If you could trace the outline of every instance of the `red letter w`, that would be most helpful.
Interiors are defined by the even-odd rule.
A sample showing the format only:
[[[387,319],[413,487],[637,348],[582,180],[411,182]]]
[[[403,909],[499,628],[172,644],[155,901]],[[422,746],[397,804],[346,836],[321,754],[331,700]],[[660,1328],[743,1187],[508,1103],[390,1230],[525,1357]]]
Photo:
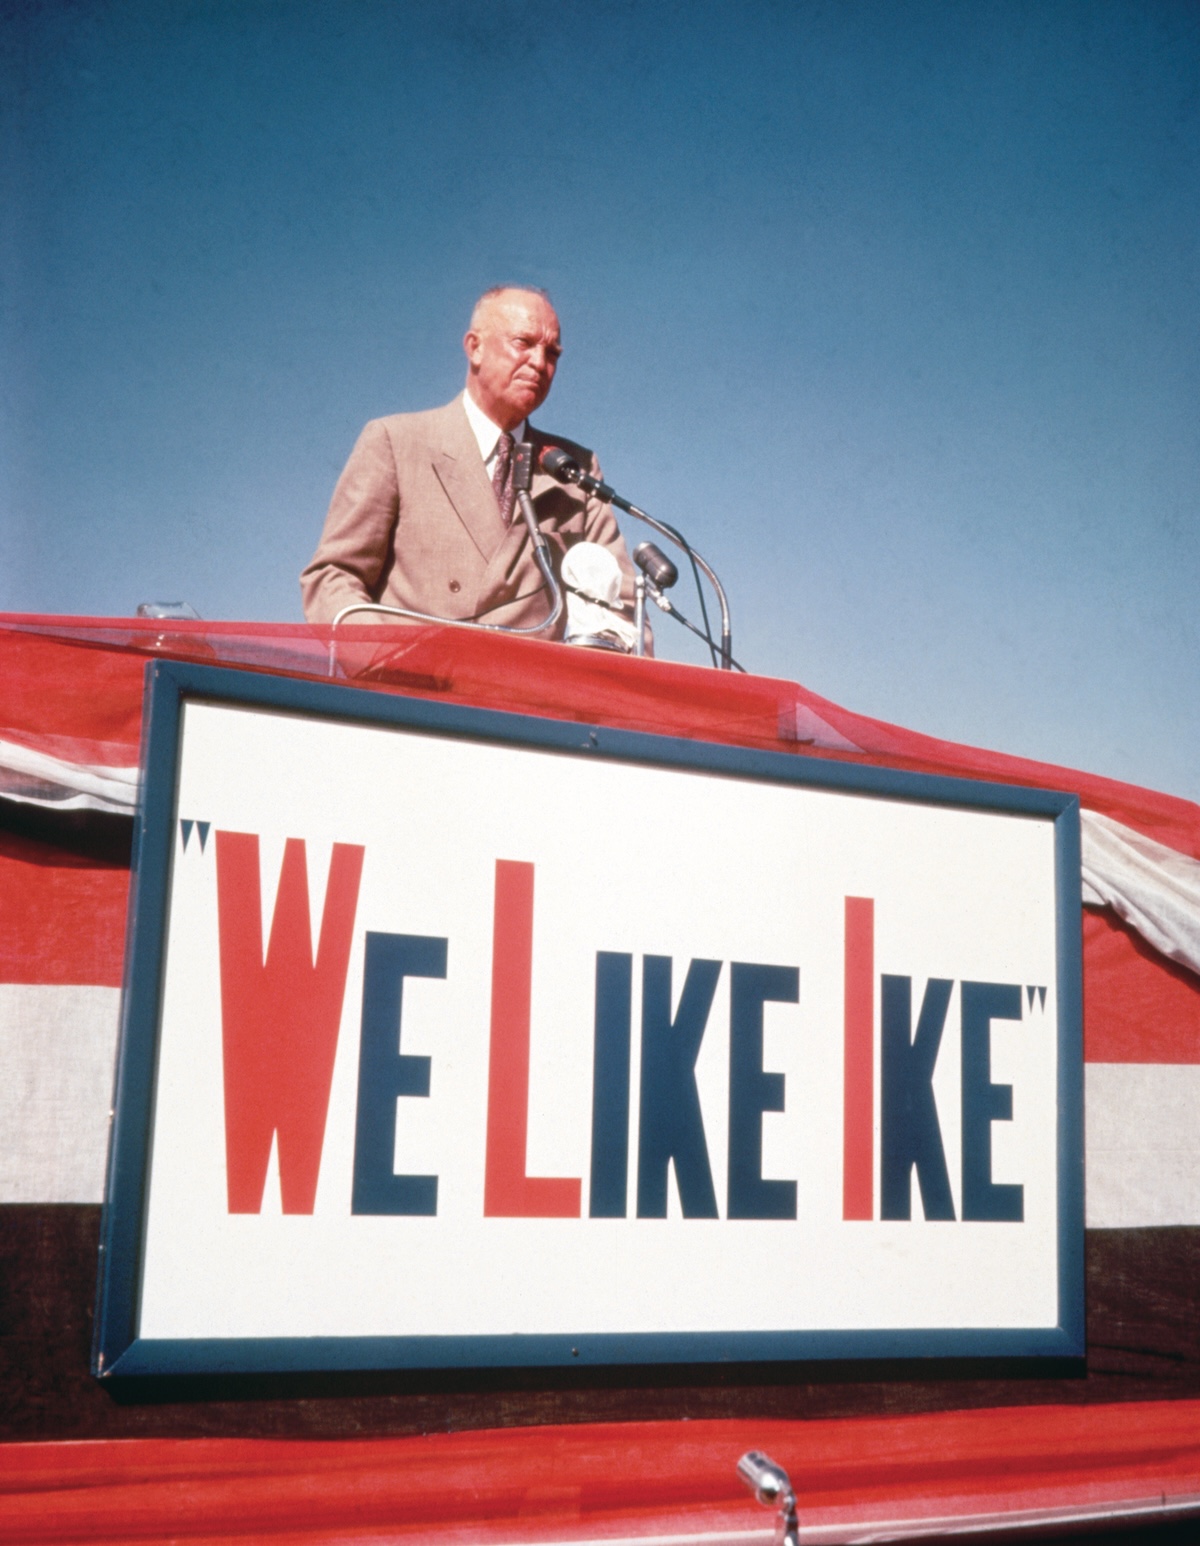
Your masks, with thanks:
[[[272,1142],[276,1133],[283,1213],[313,1212],[364,851],[357,845],[333,844],[317,957],[313,960],[305,843],[295,838],[286,841],[267,953],[263,954],[259,840],[257,835],[217,831],[216,842],[228,1193],[229,1213],[260,1212]]]

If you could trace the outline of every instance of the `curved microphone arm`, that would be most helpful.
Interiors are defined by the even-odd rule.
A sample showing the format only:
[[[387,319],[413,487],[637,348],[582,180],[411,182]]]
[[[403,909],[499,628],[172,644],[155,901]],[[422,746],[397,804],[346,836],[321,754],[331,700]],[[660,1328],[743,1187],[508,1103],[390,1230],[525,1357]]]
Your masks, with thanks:
[[[563,591],[550,563],[546,541],[537,526],[532,504],[527,494],[518,490],[517,499],[524,520],[530,531],[535,560],[553,600],[552,610],[544,620],[533,625],[520,626],[441,617],[402,607],[367,602],[353,603],[339,610],[332,621],[331,629],[335,631],[345,618],[359,611],[399,617],[420,622],[521,636],[529,636],[545,632],[558,622],[564,606]],[[329,665],[329,675],[333,677],[336,663],[336,636],[331,633]]]

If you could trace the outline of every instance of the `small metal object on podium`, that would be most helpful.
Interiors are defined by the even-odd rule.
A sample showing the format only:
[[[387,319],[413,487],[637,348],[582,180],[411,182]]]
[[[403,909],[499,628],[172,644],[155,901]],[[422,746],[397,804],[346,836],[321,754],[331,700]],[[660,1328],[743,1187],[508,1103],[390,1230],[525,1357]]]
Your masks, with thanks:
[[[795,1493],[786,1471],[762,1451],[752,1450],[743,1455],[737,1465],[738,1474],[754,1494],[758,1502],[768,1507],[778,1506],[779,1514],[775,1538],[777,1546],[799,1546],[799,1529]]]
[[[141,618],[159,620],[200,620],[200,615],[189,603],[181,601],[161,602],[141,602],[137,608],[136,617]]]

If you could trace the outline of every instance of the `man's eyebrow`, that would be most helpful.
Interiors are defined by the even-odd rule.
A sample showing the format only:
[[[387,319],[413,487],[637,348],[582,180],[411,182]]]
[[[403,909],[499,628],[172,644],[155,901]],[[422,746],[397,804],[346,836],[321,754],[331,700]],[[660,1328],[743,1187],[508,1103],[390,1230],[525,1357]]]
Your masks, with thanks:
[[[524,345],[533,345],[540,341],[540,336],[532,333],[517,333],[511,335],[512,341]],[[546,350],[562,353],[562,345],[560,339],[553,339],[546,342]]]

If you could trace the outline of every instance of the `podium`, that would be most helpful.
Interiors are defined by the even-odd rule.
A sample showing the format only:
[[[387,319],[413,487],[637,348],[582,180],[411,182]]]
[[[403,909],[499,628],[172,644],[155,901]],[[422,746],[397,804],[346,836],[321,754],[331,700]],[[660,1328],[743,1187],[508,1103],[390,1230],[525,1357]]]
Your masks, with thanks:
[[[1186,802],[934,741],[848,713],[793,684],[434,629],[356,630],[330,660],[328,635],[311,628],[5,618],[4,743],[6,754],[6,990],[34,1087],[59,1100],[52,1120],[18,1135],[4,1211],[26,1393],[9,1409],[9,1440],[87,1438],[113,1466],[112,1440],[139,1435],[152,1447],[206,1433],[231,1446],[373,1434],[399,1465],[412,1432],[538,1425],[585,1478],[542,1502],[517,1434],[478,1440],[493,1539],[504,1539],[501,1477],[509,1466],[542,1518],[583,1539],[586,1488],[661,1534],[681,1521],[766,1528],[732,1471],[742,1449],[768,1448],[803,1486],[806,1446],[824,1454],[827,1521],[857,1517],[829,1479],[863,1422],[882,1451],[912,1435],[919,1452],[889,1478],[876,1520],[938,1490],[919,1454],[944,1449],[962,1517],[1083,1507],[1085,1461],[1039,1494],[1029,1478],[1050,1433],[1129,1475],[1104,1504],[1129,1513],[1151,1475],[1120,1404],[1135,1399],[1143,1432],[1182,1434],[1200,1384],[1187,1325],[1199,1249],[1191,1222],[1162,1229],[1132,1158],[1122,1206],[1150,1222],[1084,1229],[1083,1064],[1168,1068],[1200,1020],[1196,979],[1144,951],[1108,917],[1078,912],[1078,801],[1194,844],[1199,814]],[[114,1057],[122,983],[125,1007],[107,1212],[102,1230],[104,1106],[68,1071]],[[640,1448],[632,1502],[597,1481],[588,1444],[611,1470]],[[85,1344],[95,1261],[101,1264],[93,1378]],[[464,1438],[421,1450],[431,1465],[473,1452]],[[680,1421],[706,1419],[691,1470]],[[1146,1024],[1142,1061],[1110,1055]],[[704,1480],[728,1441],[729,1483]],[[981,1450],[1012,1460],[1003,1484]],[[713,1505],[689,1516],[688,1487]],[[164,1466],[163,1448],[128,1463]]]

